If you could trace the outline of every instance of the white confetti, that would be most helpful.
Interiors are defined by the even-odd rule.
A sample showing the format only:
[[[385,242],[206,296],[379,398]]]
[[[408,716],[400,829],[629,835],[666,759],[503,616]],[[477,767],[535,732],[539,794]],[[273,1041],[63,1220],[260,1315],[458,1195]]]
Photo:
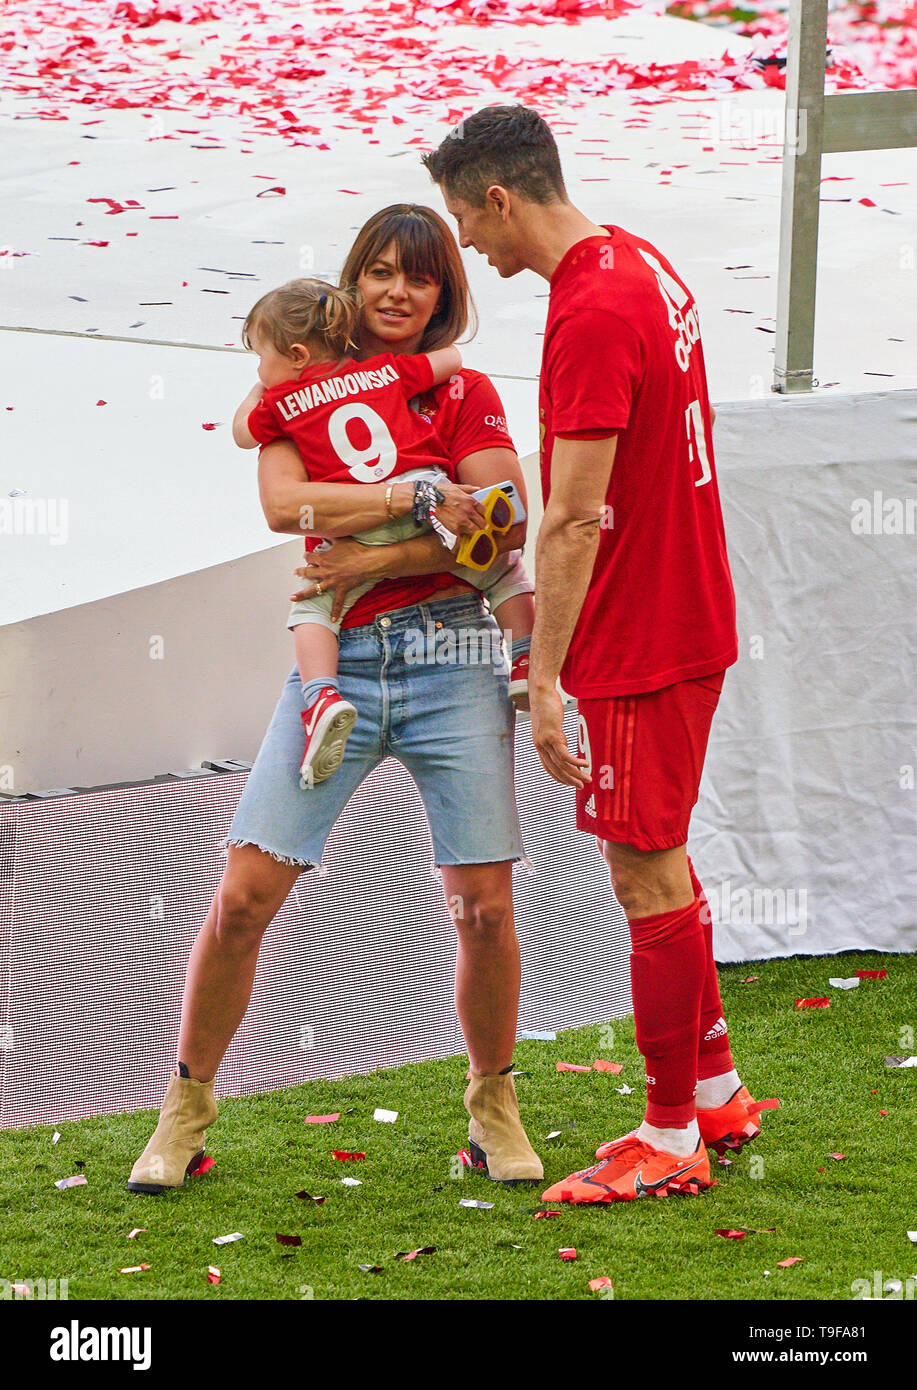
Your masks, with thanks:
[[[907,1234],[908,1238],[911,1243],[917,1244],[917,1231],[908,1231]]]
[[[389,1123],[395,1123],[398,1117],[398,1112],[380,1108],[376,1108],[373,1115],[373,1119],[378,1122]]]
[[[546,1140],[552,1140],[560,1137],[562,1132],[557,1130],[554,1130],[545,1136]]]
[[[127,1239],[134,1239],[139,1233],[148,1233],[148,1228],[134,1228],[128,1235]]]
[[[830,986],[838,989],[847,990],[857,988],[860,984],[860,979],[856,977],[842,978],[830,977],[828,982]]]
[[[51,1140],[52,1144],[56,1144],[60,1140],[61,1136],[60,1132],[55,1130]]]
[[[350,1187],[362,1185],[362,1181],[351,1177],[345,1177],[339,1180],[341,1184]]]
[[[219,1245],[223,1245],[237,1241],[244,1238],[242,1233],[232,1233],[218,1237],[213,1238],[213,1243]]]
[[[469,1199],[460,1199],[459,1205],[467,1208],[488,1209],[492,1209],[495,1204],[492,1203]]]
[[[85,1176],[81,1174],[55,1181],[55,1186],[60,1189],[64,1189],[87,1184],[88,1180]]]
[[[628,1095],[633,1093],[633,1089],[625,1084],[623,1086],[615,1088],[618,1094],[624,1095]]]
[[[532,1040],[540,1040],[551,1041],[556,1040],[557,1035],[556,1032],[547,1030],[523,1030],[520,1035],[521,1039]]]

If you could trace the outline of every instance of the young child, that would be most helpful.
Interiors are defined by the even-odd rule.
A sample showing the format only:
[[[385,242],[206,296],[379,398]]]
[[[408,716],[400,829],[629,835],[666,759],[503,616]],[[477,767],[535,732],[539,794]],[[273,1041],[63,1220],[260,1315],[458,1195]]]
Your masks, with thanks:
[[[384,502],[392,520],[354,536],[363,544],[388,544],[429,530],[437,480],[449,482],[449,466],[433,428],[408,406],[408,400],[453,377],[461,368],[461,355],[454,346],[419,355],[381,354],[357,363],[347,350],[355,346],[360,309],[360,291],[337,289],[318,280],[299,279],[268,293],[254,305],[243,324],[242,342],[259,357],[259,381],[236,411],[232,437],[241,448],[253,448],[283,437],[293,440],[306,464],[310,481],[378,484],[389,479]],[[300,770],[304,787],[326,780],[340,766],[348,737],[357,719],[357,709],[341,695],[337,677],[339,621],[331,621],[333,592],[295,602],[289,616],[303,692],[305,749]],[[511,646],[511,696],[519,709],[527,708],[528,647],[534,621],[533,585],[523,569],[518,551],[500,554],[485,572],[462,567],[460,575],[482,591]],[[393,483],[415,480],[415,502],[413,512],[397,517],[390,504]],[[373,584],[363,584],[349,590],[341,617]]]

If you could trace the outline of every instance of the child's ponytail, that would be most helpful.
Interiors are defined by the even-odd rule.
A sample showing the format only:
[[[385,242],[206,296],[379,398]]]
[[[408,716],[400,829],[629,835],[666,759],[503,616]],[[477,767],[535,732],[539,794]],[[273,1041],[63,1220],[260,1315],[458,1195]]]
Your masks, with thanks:
[[[250,334],[255,331],[266,337],[281,354],[288,354],[294,343],[315,344],[328,356],[342,358],[356,346],[363,295],[357,286],[339,288],[316,279],[298,279],[289,282],[263,296],[251,309],[243,324],[242,343],[251,350]]]
[[[318,299],[317,307],[322,336],[329,350],[337,356],[344,356],[350,347],[356,347],[362,296],[357,286],[342,289],[329,286],[324,287]]]

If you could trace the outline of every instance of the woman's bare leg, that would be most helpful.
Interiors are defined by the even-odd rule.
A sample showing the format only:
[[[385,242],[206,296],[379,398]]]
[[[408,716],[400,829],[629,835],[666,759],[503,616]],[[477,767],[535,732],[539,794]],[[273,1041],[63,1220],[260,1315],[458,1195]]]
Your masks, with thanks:
[[[265,931],[287,897],[303,868],[280,863],[254,846],[229,846],[226,869],[207,917],[193,945],[187,968],[177,1058],[187,1066],[191,1078],[205,1082],[212,1080],[247,1009],[253,986],[259,949]]]
[[[521,973],[519,948],[514,926],[512,892],[512,860],[474,865],[442,866],[441,871],[445,893],[458,937],[455,999],[472,1070],[479,1075],[496,1074],[511,1065],[516,1034]]]

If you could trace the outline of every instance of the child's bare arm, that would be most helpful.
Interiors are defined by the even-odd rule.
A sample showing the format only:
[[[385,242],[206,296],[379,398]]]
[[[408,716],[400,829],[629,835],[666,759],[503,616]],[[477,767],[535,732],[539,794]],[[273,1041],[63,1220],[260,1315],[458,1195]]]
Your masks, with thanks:
[[[461,370],[462,364],[461,352],[454,345],[447,348],[438,349],[426,354],[432,368],[434,385],[447,381]]]
[[[258,380],[236,411],[233,421],[232,432],[234,441],[240,448],[249,449],[258,447],[259,442],[251,433],[248,428],[248,417],[259,401],[265,389],[263,384]]]

